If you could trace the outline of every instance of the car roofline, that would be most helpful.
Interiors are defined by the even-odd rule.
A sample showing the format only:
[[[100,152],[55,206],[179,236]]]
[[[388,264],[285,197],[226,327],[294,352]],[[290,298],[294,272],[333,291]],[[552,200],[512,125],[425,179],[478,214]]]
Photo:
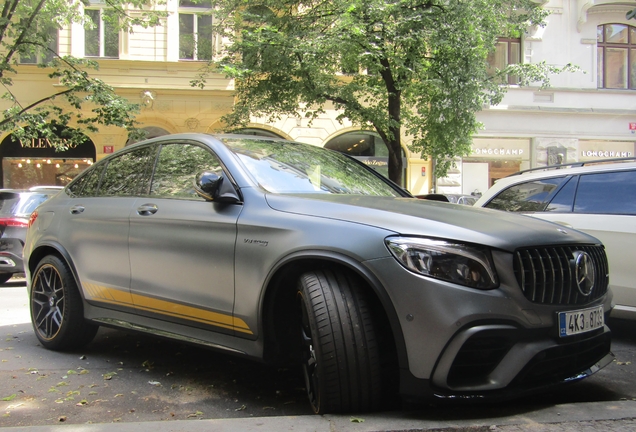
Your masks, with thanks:
[[[512,177],[523,174],[531,172],[554,170],[558,169],[567,168],[576,168],[593,165],[597,165],[621,162],[636,162],[636,157],[627,157],[625,158],[619,158],[605,159],[585,161],[574,162],[563,164],[559,164],[540,167],[531,168],[519,171],[515,173],[511,174],[505,177]]]

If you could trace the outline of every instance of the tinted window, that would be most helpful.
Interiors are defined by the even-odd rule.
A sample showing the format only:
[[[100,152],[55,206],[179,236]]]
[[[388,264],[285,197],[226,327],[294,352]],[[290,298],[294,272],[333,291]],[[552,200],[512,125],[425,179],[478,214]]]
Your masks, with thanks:
[[[94,196],[97,194],[97,190],[102,173],[106,165],[102,163],[101,164],[95,165],[80,176],[67,187],[70,194],[77,197],[80,196]]]
[[[574,208],[574,212],[581,213],[614,214],[625,214],[636,215],[636,171],[626,171],[624,172],[614,172],[582,175],[580,179]]]
[[[566,176],[561,177],[535,180],[515,185],[501,192],[488,203],[485,207],[495,209],[517,212],[540,212],[545,210],[547,204],[563,182],[567,180]]]
[[[98,196],[125,196],[147,194],[149,189],[150,176],[151,168],[154,163],[157,146],[148,146],[124,153],[110,160],[106,166],[99,188]]]
[[[574,202],[574,198],[576,191],[576,187],[578,178],[578,177],[571,178],[558,192],[546,208],[545,211],[554,212],[572,212]]]
[[[204,171],[221,171],[220,161],[209,151],[199,146],[187,144],[171,144],[162,146],[150,191],[151,195],[159,195],[165,197],[196,199],[204,200],[195,193],[193,186],[196,175]]]

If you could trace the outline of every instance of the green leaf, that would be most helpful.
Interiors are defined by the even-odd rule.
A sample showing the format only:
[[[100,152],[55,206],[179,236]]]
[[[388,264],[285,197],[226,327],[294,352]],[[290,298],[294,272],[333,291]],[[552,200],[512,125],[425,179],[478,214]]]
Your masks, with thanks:
[[[0,400],[3,401],[11,401],[16,398],[17,395],[16,394],[12,394],[12,395],[5,397],[1,399]]]

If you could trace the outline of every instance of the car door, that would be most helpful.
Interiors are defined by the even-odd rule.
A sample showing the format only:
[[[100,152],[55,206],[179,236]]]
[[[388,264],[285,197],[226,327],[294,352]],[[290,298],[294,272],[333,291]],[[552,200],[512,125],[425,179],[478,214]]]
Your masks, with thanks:
[[[86,300],[106,307],[132,311],[133,305],[130,293],[130,266],[128,250],[129,216],[140,191],[150,182],[150,170],[155,157],[157,146],[147,146],[123,153],[97,166],[72,188],[73,197],[67,201],[68,216],[59,229],[59,238],[70,247],[68,251],[77,270]]]
[[[131,291],[138,313],[168,322],[220,332],[234,334],[235,330],[245,333],[252,333],[244,324],[234,322],[232,315],[234,300],[234,258],[238,215],[242,209],[241,205],[220,204],[206,201],[195,193],[193,187],[196,174],[205,171],[222,171],[220,160],[207,148],[191,142],[176,142],[162,144],[148,195],[136,200],[130,219],[129,253],[132,272]],[[183,331],[184,327],[171,326],[169,330],[178,332]]]

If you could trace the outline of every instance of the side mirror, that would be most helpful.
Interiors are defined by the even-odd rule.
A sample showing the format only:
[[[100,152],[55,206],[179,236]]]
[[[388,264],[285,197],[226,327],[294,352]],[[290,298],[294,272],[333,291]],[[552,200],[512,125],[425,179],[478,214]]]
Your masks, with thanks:
[[[241,201],[235,190],[229,182],[225,180],[223,176],[214,172],[206,171],[197,176],[195,180],[195,190],[197,194],[207,200],[226,203],[237,203]]]

